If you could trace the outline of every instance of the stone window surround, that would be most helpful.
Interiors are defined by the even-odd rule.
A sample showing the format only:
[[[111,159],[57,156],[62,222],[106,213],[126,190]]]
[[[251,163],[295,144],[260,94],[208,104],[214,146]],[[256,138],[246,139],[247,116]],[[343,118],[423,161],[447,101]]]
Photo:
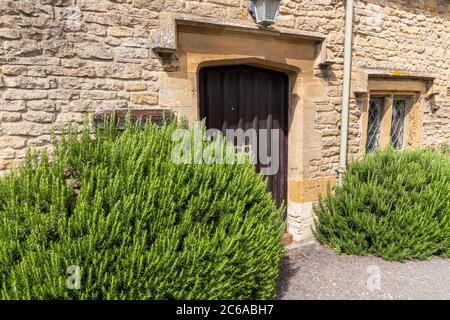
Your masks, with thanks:
[[[411,128],[409,121],[409,114],[417,105],[417,99],[415,94],[410,92],[375,92],[370,93],[369,102],[371,97],[384,98],[384,105],[381,118],[380,129],[380,134],[379,147],[381,148],[385,147],[390,143],[391,137],[391,130],[393,106],[394,99],[406,99],[406,112],[404,132],[404,136],[405,138],[402,149],[408,146],[409,142],[407,138],[411,134],[410,129],[414,130],[417,128]]]
[[[361,155],[364,156],[366,152],[365,146],[367,138],[368,118],[368,110],[371,97],[381,97],[385,98],[385,103],[381,121],[380,136],[380,148],[386,147],[390,141],[392,110],[394,98],[407,98],[408,107],[405,125],[405,140],[404,148],[411,148],[418,147],[422,142],[422,123],[424,100],[433,96],[433,85],[434,78],[426,75],[417,75],[409,74],[397,75],[400,73],[392,71],[388,73],[383,73],[367,74],[367,86],[365,92],[361,92],[353,91],[362,104],[361,127]]]

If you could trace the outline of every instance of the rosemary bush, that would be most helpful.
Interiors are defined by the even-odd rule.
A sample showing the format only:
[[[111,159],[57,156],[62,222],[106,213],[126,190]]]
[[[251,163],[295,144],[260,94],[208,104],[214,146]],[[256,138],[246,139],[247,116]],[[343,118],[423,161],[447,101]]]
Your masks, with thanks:
[[[81,136],[68,132],[57,145],[51,162],[45,153],[39,157],[36,153],[30,154],[25,164],[13,173],[0,180],[0,299],[256,299],[273,298],[276,292],[282,249],[280,241],[283,228],[280,213],[266,189],[266,183],[250,163],[227,165],[174,164],[171,159],[171,152],[175,144],[170,137],[179,124],[147,125],[144,130],[134,128],[128,123],[124,131],[119,131],[112,121],[107,121],[104,131],[97,129],[94,139],[86,126]],[[71,271],[71,266],[79,267],[80,277]]]
[[[413,150],[398,152],[391,149],[387,149],[368,154],[364,160],[351,163],[344,177],[343,185],[319,201],[315,209],[317,214],[317,223],[316,236],[320,242],[328,244],[337,251],[358,255],[371,254],[390,260],[426,259],[434,255],[450,256],[450,159],[437,151],[429,150]]]

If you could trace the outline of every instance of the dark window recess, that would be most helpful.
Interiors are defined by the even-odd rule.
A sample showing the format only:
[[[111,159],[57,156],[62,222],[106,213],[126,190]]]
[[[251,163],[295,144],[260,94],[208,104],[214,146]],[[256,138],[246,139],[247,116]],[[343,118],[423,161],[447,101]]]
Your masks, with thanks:
[[[366,143],[366,152],[370,152],[374,150],[379,147],[380,143],[380,138],[381,120],[383,115],[384,109],[384,98],[371,98],[369,103],[368,118],[367,138]]]
[[[405,129],[406,111],[406,99],[400,99],[396,98],[393,102],[392,116],[391,131],[391,141],[394,148],[400,150],[404,148]]]

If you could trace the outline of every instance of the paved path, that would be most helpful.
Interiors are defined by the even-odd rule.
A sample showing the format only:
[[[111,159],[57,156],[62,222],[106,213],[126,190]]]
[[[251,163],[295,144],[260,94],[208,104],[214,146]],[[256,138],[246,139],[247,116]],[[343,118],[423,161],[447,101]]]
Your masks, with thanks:
[[[364,257],[347,255],[337,255],[330,249],[317,244],[300,247],[292,247],[286,249],[286,256],[283,262],[280,284],[279,299],[450,299],[450,259],[444,259],[436,257],[426,261],[412,261],[404,263],[396,262],[389,262],[379,258],[371,256]]]

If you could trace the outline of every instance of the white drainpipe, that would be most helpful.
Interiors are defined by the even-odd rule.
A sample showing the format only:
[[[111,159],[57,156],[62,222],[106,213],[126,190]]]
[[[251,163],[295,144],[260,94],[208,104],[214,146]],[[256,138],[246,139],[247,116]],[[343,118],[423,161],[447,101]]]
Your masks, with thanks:
[[[348,138],[349,114],[350,85],[351,77],[352,50],[353,22],[353,18],[354,0],[346,0],[346,7],[345,30],[344,55],[343,85],[342,99],[341,122],[340,158],[339,175],[339,184],[342,184],[342,179],[346,168],[347,162]]]

